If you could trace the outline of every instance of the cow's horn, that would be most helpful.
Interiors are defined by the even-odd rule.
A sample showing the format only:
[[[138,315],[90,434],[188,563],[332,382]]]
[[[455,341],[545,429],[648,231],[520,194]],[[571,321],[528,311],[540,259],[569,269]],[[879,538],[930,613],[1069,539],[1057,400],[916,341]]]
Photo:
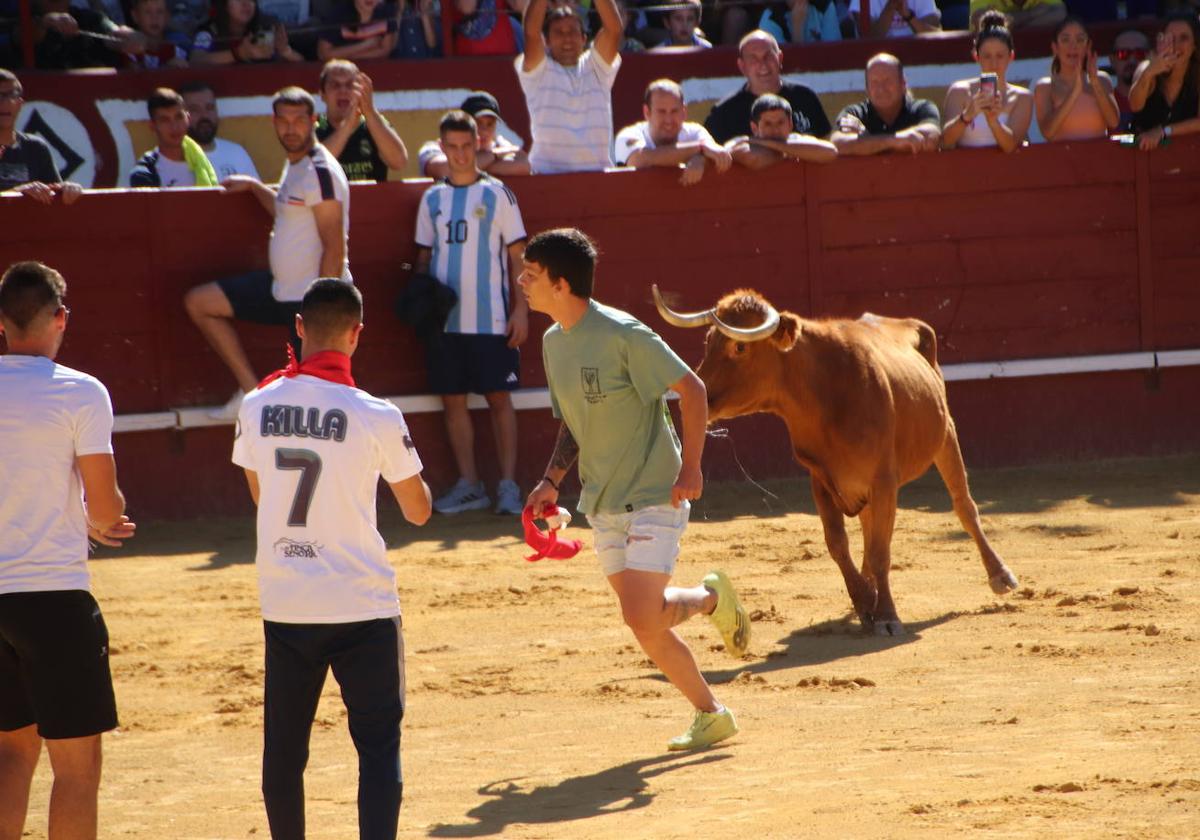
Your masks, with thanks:
[[[777,310],[767,303],[767,313],[764,322],[759,326],[751,328],[739,328],[724,323],[713,312],[712,321],[720,332],[735,341],[750,342],[763,340],[771,336],[777,330],[780,320],[780,316]]]
[[[706,326],[714,322],[715,310],[711,309],[696,313],[684,314],[675,312],[666,306],[656,284],[652,284],[652,292],[655,304],[661,317],[671,325],[683,328],[690,328]]]

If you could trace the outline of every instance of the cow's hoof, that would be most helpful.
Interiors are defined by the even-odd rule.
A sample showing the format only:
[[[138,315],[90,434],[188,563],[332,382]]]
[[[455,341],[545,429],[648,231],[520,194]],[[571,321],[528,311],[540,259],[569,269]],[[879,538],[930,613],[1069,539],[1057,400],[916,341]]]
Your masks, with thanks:
[[[1002,567],[1001,571],[996,574],[989,577],[989,584],[992,591],[996,594],[1003,594],[1015,590],[1018,586],[1018,582],[1015,576],[1006,567]]]
[[[891,620],[878,620],[874,623],[873,630],[874,634],[878,636],[902,636],[907,634],[901,621],[897,619]]]

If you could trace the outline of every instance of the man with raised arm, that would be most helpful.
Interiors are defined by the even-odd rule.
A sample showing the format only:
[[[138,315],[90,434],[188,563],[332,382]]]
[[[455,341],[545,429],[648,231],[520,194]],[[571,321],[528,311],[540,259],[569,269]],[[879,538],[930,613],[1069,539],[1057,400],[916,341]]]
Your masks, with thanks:
[[[525,50],[515,61],[519,81],[526,98],[532,137],[530,164],[535,174],[601,170],[612,166],[611,150],[613,135],[611,90],[621,63],[619,52],[624,26],[614,0],[596,0],[595,5],[603,26],[588,49],[583,21],[575,5],[567,2],[547,11],[548,0],[530,0],[524,14]]]

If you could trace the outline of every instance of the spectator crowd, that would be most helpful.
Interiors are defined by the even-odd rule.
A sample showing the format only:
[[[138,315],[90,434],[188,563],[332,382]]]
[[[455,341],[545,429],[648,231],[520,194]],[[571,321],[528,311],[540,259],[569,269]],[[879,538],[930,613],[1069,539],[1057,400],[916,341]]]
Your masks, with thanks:
[[[37,69],[111,67],[132,69],[315,60],[421,59],[442,56],[518,55],[529,46],[523,20],[531,0],[146,0],[31,0],[34,18],[33,45]],[[865,0],[779,0],[753,3],[704,0],[617,0],[621,23],[613,36],[620,52],[736,45],[747,32],[760,29],[785,44],[905,37],[944,30],[978,29],[983,14],[992,9],[1008,16],[1012,28],[1056,25],[1070,15],[1083,23],[1158,18],[1180,11],[1196,11],[1197,0]],[[21,52],[18,0],[0,0],[0,66],[14,67]],[[552,6],[572,6],[587,35],[604,27],[603,4],[592,0],[555,0]]]

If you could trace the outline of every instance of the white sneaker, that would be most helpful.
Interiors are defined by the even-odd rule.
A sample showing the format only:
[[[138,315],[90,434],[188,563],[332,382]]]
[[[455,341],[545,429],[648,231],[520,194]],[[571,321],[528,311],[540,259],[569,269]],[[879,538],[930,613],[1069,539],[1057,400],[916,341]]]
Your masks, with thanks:
[[[510,515],[521,515],[524,508],[519,486],[512,480],[502,480],[497,487],[497,500],[494,510],[495,514]]]
[[[207,413],[210,419],[228,422],[232,422],[237,419],[245,393],[239,389],[234,394],[223,406]]]
[[[433,506],[438,513],[445,514],[454,514],[467,511],[486,509],[490,504],[490,500],[485,491],[482,481],[472,483],[460,478],[446,494],[434,501]]]

